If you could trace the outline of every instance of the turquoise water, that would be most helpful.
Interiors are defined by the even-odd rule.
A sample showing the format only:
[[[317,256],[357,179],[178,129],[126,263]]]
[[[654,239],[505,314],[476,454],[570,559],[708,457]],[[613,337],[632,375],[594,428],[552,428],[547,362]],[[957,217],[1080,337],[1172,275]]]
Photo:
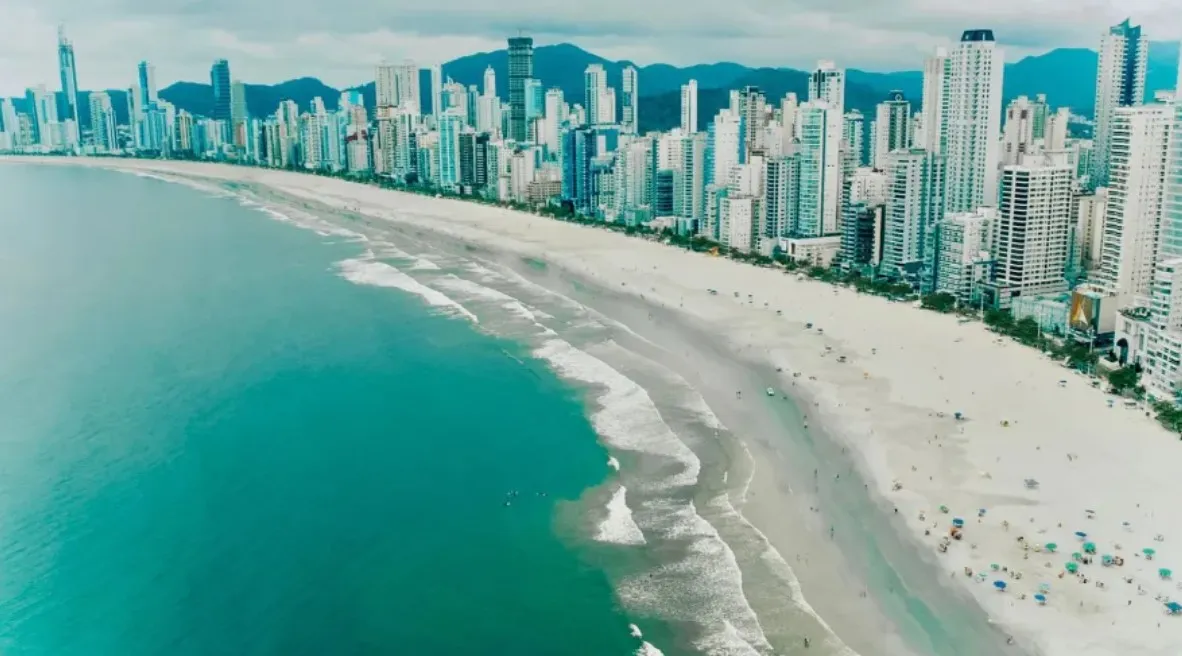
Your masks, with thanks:
[[[583,557],[555,522],[564,504],[608,477],[607,456],[585,418],[581,396],[512,343],[476,332],[464,319],[430,312],[414,297],[347,282],[333,264],[357,254],[359,245],[283,225],[235,202],[155,180],[97,171],[0,166],[0,545],[0,651],[7,656],[264,654],[629,654],[639,646],[604,574]]]

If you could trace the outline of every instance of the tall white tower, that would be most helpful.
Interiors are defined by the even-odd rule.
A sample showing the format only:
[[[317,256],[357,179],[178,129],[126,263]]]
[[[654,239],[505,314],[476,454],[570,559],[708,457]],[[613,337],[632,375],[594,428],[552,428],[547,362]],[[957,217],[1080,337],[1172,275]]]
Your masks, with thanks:
[[[598,123],[601,115],[600,104],[607,86],[607,78],[605,69],[599,64],[591,64],[585,70],[584,76],[585,84],[584,100],[588,123],[593,124]]]
[[[924,137],[923,142],[917,145],[932,153],[941,153],[945,132],[947,108],[947,97],[945,93],[946,76],[949,60],[947,50],[939,47],[933,57],[926,59],[923,76],[922,119]]]
[[[835,110],[840,115],[844,115],[845,70],[838,68],[833,61],[822,60],[818,62],[817,69],[810,75],[809,96],[808,101],[825,101],[831,110]]]
[[[698,86],[695,79],[690,79],[687,84],[681,86],[681,121],[680,126],[683,133],[691,134],[697,132],[698,118]]]
[[[998,171],[1003,72],[1003,53],[997,46],[992,30],[965,30],[957,48],[950,53],[945,83],[946,107],[944,120],[946,167],[946,211],[953,213],[971,211],[983,206],[995,206],[998,201]]]
[[[1098,277],[1109,293],[1128,297],[1149,295],[1152,280],[1161,221],[1166,169],[1167,141],[1172,116],[1169,105],[1149,105],[1118,108],[1111,116],[1110,180]]]
[[[488,66],[483,75],[483,95],[487,97],[494,97],[497,95],[496,86],[496,73],[492,66]]]
[[[1095,186],[1107,186],[1109,179],[1109,168],[1113,115],[1117,108],[1143,104],[1148,50],[1148,43],[1139,26],[1132,26],[1127,19],[1122,23],[1112,27],[1101,39],[1097,72],[1097,86],[1094,119],[1094,143],[1092,181]]]

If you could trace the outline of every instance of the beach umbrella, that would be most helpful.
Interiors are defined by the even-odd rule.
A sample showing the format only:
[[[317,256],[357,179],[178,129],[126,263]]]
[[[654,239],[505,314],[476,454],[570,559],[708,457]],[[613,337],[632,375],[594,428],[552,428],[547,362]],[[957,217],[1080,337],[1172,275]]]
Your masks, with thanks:
[[[1039,591],[1042,593],[1046,593],[1050,591],[1051,587],[1050,583],[1044,583],[1039,584]]]
[[[1074,534],[1078,539],[1083,540],[1087,537],[1087,533],[1080,531],[1078,531]]]
[[[1078,552],[1073,552],[1071,556],[1074,561],[1081,561],[1083,556],[1082,553]]]
[[[1182,612],[1182,605],[1177,602],[1166,602],[1165,605],[1168,613],[1172,615],[1176,615]]]
[[[1045,605],[1047,598],[1044,594],[1035,594],[1033,599],[1041,605]]]
[[[990,566],[993,571],[999,571],[1000,569],[1000,565],[995,563],[994,563],[990,565]]]
[[[1155,549],[1151,548],[1142,548],[1142,552],[1146,557],[1151,559],[1156,553]]]
[[[1053,553],[1057,550],[1058,546],[1057,544],[1052,542],[1045,545],[1045,549],[1049,552]]]
[[[1163,579],[1167,579],[1171,578],[1172,574],[1171,570],[1167,568],[1162,568],[1158,570],[1159,576]]]
[[[993,584],[995,588],[1000,591],[1004,591],[1007,586],[1007,582],[1000,580],[995,580]]]
[[[958,527],[963,527],[965,523],[963,519],[961,518],[954,518],[952,521],[953,526]]]
[[[1075,574],[1078,570],[1078,564],[1074,562],[1068,562],[1065,567],[1068,572]]]
[[[1106,554],[1102,556],[1102,563],[1106,565],[1110,564],[1114,561],[1111,555]]]
[[[940,512],[944,513],[948,513],[949,512],[949,508],[945,505],[940,505],[939,508]]]
[[[1090,554],[1094,554],[1096,550],[1096,545],[1092,542],[1086,542],[1083,546],[1084,551]]]

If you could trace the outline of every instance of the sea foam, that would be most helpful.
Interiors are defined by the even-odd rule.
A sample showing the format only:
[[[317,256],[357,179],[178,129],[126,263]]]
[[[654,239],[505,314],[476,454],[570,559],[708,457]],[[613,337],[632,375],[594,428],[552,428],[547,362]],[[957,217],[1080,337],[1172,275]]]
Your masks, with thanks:
[[[533,311],[516,298],[497,290],[466,279],[457,277],[453,275],[433,281],[433,285],[452,291],[466,294],[470,297],[499,303],[500,307],[526,320],[536,322],[537,318]]]
[[[478,323],[477,316],[446,295],[421,283],[410,276],[387,264],[367,259],[350,259],[337,263],[343,275],[349,281],[359,284],[383,287],[396,288],[417,295],[432,306],[466,317],[474,323]]]
[[[656,484],[663,488],[695,485],[700,469],[700,460],[667,426],[646,391],[639,385],[599,359],[579,349],[562,339],[550,339],[534,351],[534,355],[548,362],[560,376],[605,388],[597,400],[602,409],[592,414],[592,424],[596,431],[610,447],[668,457],[680,463],[682,471]]]
[[[623,485],[616,489],[607,505],[607,515],[597,528],[595,539],[600,542],[624,545],[642,545],[646,543],[643,533],[635,521],[626,501],[626,490]]]

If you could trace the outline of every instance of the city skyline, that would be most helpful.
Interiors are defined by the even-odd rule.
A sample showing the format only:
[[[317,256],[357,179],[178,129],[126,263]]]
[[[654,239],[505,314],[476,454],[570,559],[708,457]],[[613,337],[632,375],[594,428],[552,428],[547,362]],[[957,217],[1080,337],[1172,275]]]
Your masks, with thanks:
[[[1096,0],[1086,13],[1042,3],[1033,15],[1018,2],[992,3],[985,12],[962,0],[906,23],[903,18],[917,12],[914,6],[893,7],[889,17],[842,4],[820,11],[810,8],[811,0],[799,0],[792,6],[727,8],[727,14],[673,21],[654,26],[648,20],[626,16],[624,7],[598,5],[595,16],[550,16],[559,10],[522,11],[522,25],[481,11],[463,9],[472,25],[442,24],[436,10],[397,11],[389,22],[407,33],[345,25],[319,17],[311,22],[308,11],[284,9],[282,21],[272,12],[266,30],[253,9],[243,16],[241,9],[211,17],[219,2],[214,0],[129,18],[122,0],[109,0],[81,8],[53,2],[32,4],[29,0],[11,0],[7,13],[13,18],[0,27],[0,95],[12,96],[57,72],[39,54],[63,21],[78,49],[80,86],[84,89],[116,89],[125,86],[125,70],[145,58],[160,68],[161,88],[176,80],[206,79],[211,60],[229,58],[243,80],[273,82],[310,75],[334,86],[346,87],[361,83],[381,58],[437,63],[468,54],[503,49],[505,34],[530,34],[538,45],[572,42],[607,59],[682,66],[723,61],[808,70],[817,59],[836,59],[841,67],[875,71],[920,70],[925,56],[935,47],[954,45],[959,30],[979,26],[993,29],[1006,43],[1007,62],[1061,47],[1094,47],[1097,27],[1130,18],[1149,27],[1148,36],[1157,41],[1177,40],[1182,34],[1182,19],[1159,0],[1145,0],[1131,7],[1111,0]],[[383,25],[381,10],[366,25]],[[223,23],[225,14],[235,16],[234,24]]]

